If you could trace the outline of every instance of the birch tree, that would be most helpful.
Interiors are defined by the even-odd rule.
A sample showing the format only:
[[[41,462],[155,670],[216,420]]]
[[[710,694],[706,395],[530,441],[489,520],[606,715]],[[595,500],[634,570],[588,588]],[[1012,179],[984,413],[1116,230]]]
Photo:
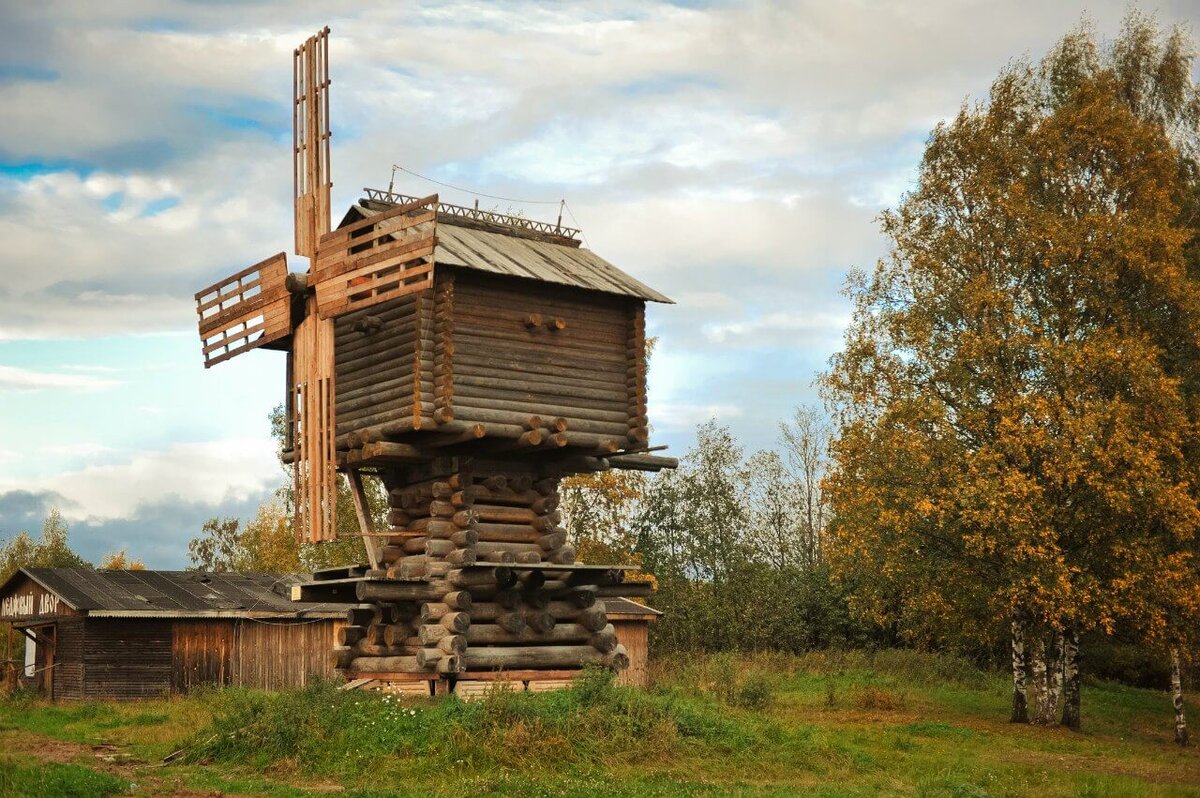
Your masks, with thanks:
[[[970,628],[981,638],[1004,634],[1012,641],[1013,720],[1026,719],[1024,637],[1028,626],[1061,631],[1063,642],[1063,725],[1080,725],[1080,635],[1126,622],[1148,630],[1167,607],[1188,604],[1186,580],[1174,580],[1167,566],[1185,560],[1200,527],[1196,460],[1200,350],[1200,296],[1195,279],[1195,154],[1200,103],[1191,80],[1192,50],[1179,30],[1161,34],[1152,22],[1133,13],[1113,46],[1101,50],[1087,28],[1070,34],[1038,65],[1018,62],[1002,71],[985,102],[969,105],[930,134],[916,186],[881,222],[892,249],[870,275],[856,275],[848,288],[855,307],[844,345],[823,382],[837,418],[836,463],[826,484],[835,516],[829,543],[834,568],[862,585],[861,610],[901,624],[912,636],[938,636]],[[1131,595],[1132,585],[1159,584]]]

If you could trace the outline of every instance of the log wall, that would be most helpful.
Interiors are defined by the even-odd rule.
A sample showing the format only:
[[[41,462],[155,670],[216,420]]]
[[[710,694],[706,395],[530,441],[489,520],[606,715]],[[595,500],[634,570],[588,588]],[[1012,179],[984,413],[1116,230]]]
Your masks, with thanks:
[[[635,300],[564,288],[536,282],[492,277],[471,272],[459,272],[455,280],[453,314],[453,404],[455,418],[466,421],[495,422],[519,425],[532,415],[566,419],[568,435],[608,436],[624,445],[629,429],[631,402],[629,380],[632,359],[629,350],[633,329],[633,309],[643,304]]]
[[[412,415],[414,398],[414,362],[423,345],[417,338],[418,306],[429,291],[400,297],[363,310],[349,313],[335,320],[335,401],[338,438],[360,428],[389,422]],[[430,380],[428,396],[432,396],[432,367],[424,370]]]
[[[356,589],[362,605],[350,609],[331,660],[346,675],[380,674],[464,678],[501,671],[573,671],[588,663],[601,663],[619,670],[628,666],[628,655],[619,642],[599,596],[624,579],[620,569],[558,570],[555,566],[573,566],[575,554],[560,523],[558,477],[545,477],[530,463],[454,458],[384,475],[390,501],[389,532],[381,554],[389,582],[363,582]]]

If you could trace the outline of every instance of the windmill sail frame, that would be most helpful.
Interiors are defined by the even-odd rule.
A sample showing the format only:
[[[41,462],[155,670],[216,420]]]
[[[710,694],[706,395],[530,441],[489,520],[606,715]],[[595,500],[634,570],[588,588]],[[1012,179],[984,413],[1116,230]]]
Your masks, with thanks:
[[[286,254],[281,252],[230,276],[195,294],[205,369],[244,352],[284,338],[290,333],[290,296],[285,283],[287,273]]]
[[[293,56],[293,147],[295,218],[295,250],[297,255],[315,259],[319,238],[330,231],[330,192],[331,186],[329,101],[328,40],[329,28],[326,27],[295,50]]]

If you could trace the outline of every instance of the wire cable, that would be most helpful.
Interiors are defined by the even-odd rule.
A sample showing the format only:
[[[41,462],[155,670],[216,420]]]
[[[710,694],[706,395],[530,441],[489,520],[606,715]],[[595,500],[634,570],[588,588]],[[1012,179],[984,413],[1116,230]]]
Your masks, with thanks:
[[[564,198],[563,203],[563,208],[566,210],[575,226],[578,230],[586,247],[590,250],[592,249],[582,225],[575,216],[571,208]]]
[[[412,176],[440,186],[484,198],[524,205],[558,205],[565,200],[535,200],[519,199],[483,193],[437,180],[417,173],[395,163],[393,167],[393,177],[395,171],[401,171]]]

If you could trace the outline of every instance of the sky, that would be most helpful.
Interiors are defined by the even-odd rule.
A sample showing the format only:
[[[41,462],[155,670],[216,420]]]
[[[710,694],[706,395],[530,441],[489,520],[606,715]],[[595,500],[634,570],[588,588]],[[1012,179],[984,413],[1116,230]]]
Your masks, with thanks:
[[[212,515],[248,518],[285,478],[274,456],[267,415],[284,396],[283,355],[259,350],[205,371],[195,328],[194,291],[291,245],[290,51],[324,24],[330,27],[333,202],[335,219],[369,187],[386,188],[394,165],[471,191],[450,190],[399,172],[395,190],[469,205],[479,193],[518,199],[480,203],[553,221],[561,198],[589,248],[677,302],[648,309],[648,333],[658,338],[649,377],[654,440],[681,456],[707,419],[729,426],[748,451],[775,446],[779,425],[798,404],[820,404],[813,381],[837,349],[850,311],[841,290],[850,268],[870,268],[887,250],[875,220],[912,186],[928,132],[967,101],[983,98],[993,77],[1014,57],[1037,58],[1086,15],[1101,36],[1115,36],[1128,4],[1114,1],[703,2],[262,2],[21,2],[0,0],[0,411],[0,541],[26,529],[35,533],[52,506],[70,522],[72,544],[90,560],[123,548],[159,569],[185,566],[187,542]],[[1197,0],[1141,5],[1166,25],[1200,18]]]

